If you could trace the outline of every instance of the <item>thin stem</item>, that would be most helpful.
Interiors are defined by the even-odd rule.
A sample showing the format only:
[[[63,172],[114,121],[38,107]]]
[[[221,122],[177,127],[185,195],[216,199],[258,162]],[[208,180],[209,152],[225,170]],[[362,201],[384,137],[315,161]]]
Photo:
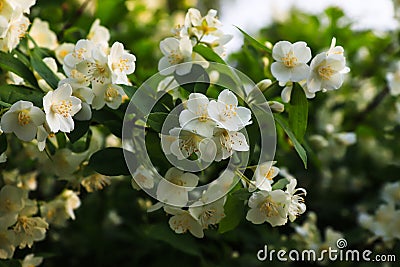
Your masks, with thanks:
[[[60,39],[60,37],[64,35],[64,32],[72,26],[73,26],[73,23],[77,21],[81,16],[83,13],[83,12],[88,5],[91,1],[92,0],[86,0],[79,8],[75,13],[64,25],[59,34],[58,39]]]

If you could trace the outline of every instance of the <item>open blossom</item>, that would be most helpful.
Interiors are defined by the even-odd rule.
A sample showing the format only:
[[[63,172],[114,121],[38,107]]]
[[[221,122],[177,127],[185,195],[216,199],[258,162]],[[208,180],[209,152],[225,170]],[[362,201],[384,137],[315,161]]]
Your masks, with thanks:
[[[274,181],[272,180],[279,174],[279,170],[280,171],[278,167],[272,166],[277,162],[275,161],[267,161],[257,166],[255,173],[255,177],[254,186],[250,184],[249,189],[253,191],[257,188],[264,191],[270,191],[272,190],[272,186],[271,186]]]
[[[122,87],[119,86],[114,84],[108,83],[110,84],[101,84],[95,83],[97,84],[93,84],[93,89],[94,97],[92,103],[92,108],[98,110],[102,108],[106,105],[112,109],[116,109],[121,105],[123,97],[124,96],[126,95]]]
[[[92,50],[91,57],[80,62],[76,64],[75,68],[79,72],[85,77],[85,79],[93,84],[95,83],[106,84],[111,82],[111,71],[108,64],[108,57],[100,48],[95,46]]]
[[[200,238],[204,237],[204,235],[202,227],[198,221],[186,210],[182,210],[182,209],[174,207],[165,206],[164,209],[167,213],[173,215],[170,219],[169,222],[170,228],[176,232],[174,233],[180,234],[185,233],[188,231],[194,236],[198,238]]]
[[[108,65],[112,73],[112,82],[117,84],[121,84],[130,85],[128,80],[127,75],[132,74],[135,70],[135,65],[136,57],[124,50],[124,47],[122,43],[116,42],[112,46],[110,52],[108,56]]]
[[[16,244],[19,244],[19,248],[25,248],[27,245],[30,249],[35,241],[42,241],[45,237],[46,231],[49,225],[43,218],[39,217],[35,217],[19,216],[17,221],[13,228],[16,235]]]
[[[172,205],[181,206],[185,206],[188,201],[188,192],[194,189],[198,182],[199,178],[195,175],[191,173],[186,173],[172,166],[165,175],[165,179],[161,180],[158,185],[156,194],[159,201]]]
[[[24,16],[22,12],[18,11],[13,12],[9,21],[0,20],[0,29],[3,33],[0,33],[1,38],[0,39],[0,50],[10,52],[19,44],[21,38],[24,37],[28,29],[30,23],[28,18]]]
[[[223,128],[229,131],[236,131],[240,130],[247,125],[251,124],[251,112],[248,108],[242,107],[238,107],[238,101],[236,97],[232,92],[225,88],[219,95],[217,101],[211,100],[208,107],[208,113],[211,118],[216,122],[218,127]]]
[[[58,61],[62,64],[64,64],[64,60],[65,56],[72,52],[74,50],[75,46],[74,44],[70,43],[63,43],[57,47],[54,52],[55,52],[55,56]]]
[[[30,141],[34,139],[36,135],[38,126],[42,125],[45,120],[45,116],[42,110],[37,107],[33,106],[31,102],[20,100],[12,105],[10,109],[2,116],[1,121],[1,126],[2,130],[6,133],[14,132],[18,138],[24,141]]]
[[[110,38],[110,34],[109,30],[105,27],[100,25],[100,20],[96,19],[93,23],[90,29],[88,34],[87,39],[91,41],[95,44],[100,46],[102,48],[103,52],[107,52],[108,48],[108,42]]]
[[[219,223],[225,216],[224,210],[224,206],[226,198],[220,198],[219,200],[207,203],[208,196],[207,198],[199,200],[189,207],[189,213],[199,222],[203,229],[207,229],[211,225],[215,225]]]
[[[17,220],[18,214],[24,207],[25,203],[24,195],[25,191],[15,186],[10,185],[6,185],[1,188],[0,193],[0,229],[6,229],[10,226],[14,224]]]
[[[282,84],[292,81],[293,82],[298,82],[307,78],[310,68],[307,63],[311,58],[311,51],[305,42],[297,42],[293,44],[287,41],[280,41],[273,46],[272,55],[276,62],[272,63],[271,68],[272,75]]]
[[[307,79],[307,86],[309,91],[313,93],[322,90],[334,90],[340,88],[342,84],[344,79],[343,75],[351,70],[346,66],[346,60],[344,56],[344,51],[343,47],[339,46],[335,46],[336,42],[334,37],[332,40],[331,48],[326,52],[321,53],[314,57],[310,65],[311,71]]]
[[[187,64],[180,66],[175,65],[186,62],[192,62],[192,57],[193,49],[191,41],[188,37],[184,37],[180,40],[175,38],[169,37],[160,42],[160,48],[164,56],[159,60],[158,70],[164,75],[168,75],[176,71],[179,75],[183,75],[188,73],[191,69],[191,65]]]
[[[240,132],[233,131],[229,131],[225,129],[216,128],[214,132],[214,140],[217,147],[217,152],[215,157],[215,161],[223,160],[231,156],[236,151],[248,151],[249,147],[246,139],[244,134]]]
[[[132,183],[133,186],[138,190],[142,188],[150,189],[154,187],[154,175],[150,170],[146,168],[142,165],[140,165],[133,174]]]
[[[213,141],[209,138],[204,137],[193,132],[185,130],[181,128],[174,128],[169,131],[169,135],[162,135],[162,146],[163,150],[166,155],[170,154],[174,155],[180,160],[190,157],[194,153],[198,156],[204,161],[211,162],[214,158],[216,152],[216,148]]]
[[[273,226],[277,226],[286,224],[287,220],[288,210],[290,202],[289,195],[285,192],[281,190],[276,190],[272,191],[258,191],[252,194],[249,200],[248,204],[250,208],[247,214],[246,219],[250,221],[255,224],[261,224],[267,221],[269,223]]]
[[[400,210],[395,208],[395,206],[392,202],[388,204],[381,204],[373,216],[365,213],[360,213],[358,220],[361,226],[367,229],[372,232],[375,236],[380,237],[386,242],[392,241],[394,239],[400,239],[400,232],[399,228],[400,220]]]
[[[95,45],[92,41],[85,39],[80,39],[76,44],[73,50],[62,59],[64,60],[63,69],[64,71],[68,77],[76,78],[73,71],[74,69],[76,73],[75,65],[83,61],[91,59],[92,55],[92,50],[95,49]]]
[[[196,133],[205,137],[212,137],[215,126],[215,122],[212,120],[208,114],[208,106],[209,102],[208,98],[204,95],[199,93],[193,93],[189,95],[189,98],[186,104],[187,109],[182,111],[179,116],[179,121],[182,128],[189,131]]]
[[[286,187],[286,193],[288,193],[290,197],[290,202],[288,212],[289,220],[292,222],[300,215],[304,213],[306,209],[306,205],[305,205],[303,196],[305,196],[307,192],[304,188],[296,188],[297,182],[298,181],[294,178],[287,178],[289,179],[289,183]]]
[[[55,133],[59,131],[66,132],[71,132],[74,128],[74,122],[72,118],[81,108],[81,101],[79,98],[72,96],[72,87],[68,84],[63,84],[53,91],[48,92],[43,99],[43,104],[44,110],[46,114],[46,120],[51,131]]]
[[[30,29],[29,34],[34,40],[36,44],[40,47],[47,48],[51,50],[53,50],[57,48],[58,44],[57,37],[55,33],[50,29],[49,24],[49,23],[38,18],[35,18],[32,24]],[[34,44],[32,42],[28,42],[30,48],[34,48]]]

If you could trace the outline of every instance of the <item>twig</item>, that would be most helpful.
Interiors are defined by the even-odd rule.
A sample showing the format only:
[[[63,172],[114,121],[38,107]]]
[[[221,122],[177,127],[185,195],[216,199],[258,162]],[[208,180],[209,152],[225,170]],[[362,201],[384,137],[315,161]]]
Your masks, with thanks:
[[[68,21],[65,23],[63,27],[59,33],[58,39],[59,37],[59,40],[61,36],[63,36],[65,31],[70,28],[73,24],[83,13],[85,9],[91,1],[92,0],[86,0],[79,8],[75,13],[74,16],[70,17]]]

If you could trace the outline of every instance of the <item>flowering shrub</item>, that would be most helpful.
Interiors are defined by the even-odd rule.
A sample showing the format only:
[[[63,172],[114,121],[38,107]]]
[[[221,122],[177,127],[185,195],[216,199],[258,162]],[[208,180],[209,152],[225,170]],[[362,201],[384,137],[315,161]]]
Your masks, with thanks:
[[[225,32],[216,10],[211,9],[204,13],[190,6],[176,24],[165,30],[167,12],[162,13],[163,5],[148,21],[143,13],[146,2],[124,1],[125,14],[143,16],[109,29],[99,20],[83,12],[90,1],[85,1],[70,20],[60,25],[56,11],[52,22],[46,21],[45,11],[35,1],[0,1],[0,64],[1,72],[0,95],[1,116],[0,155],[0,263],[22,266],[55,265],[60,256],[53,246],[70,247],[81,242],[79,255],[85,262],[112,266],[125,257],[124,264],[142,263],[141,254],[148,256],[154,241],[158,240],[185,254],[201,259],[201,265],[208,266],[222,249],[227,264],[256,265],[258,246],[265,243],[277,247],[323,250],[344,236],[355,243],[370,240],[367,245],[382,249],[397,248],[400,237],[399,183],[394,181],[383,186],[381,198],[386,204],[368,203],[358,193],[363,189],[379,185],[371,178],[367,183],[368,172],[361,167],[367,154],[379,168],[386,168],[384,162],[395,162],[398,153],[389,149],[395,139],[397,126],[387,130],[385,153],[378,153],[377,133],[365,116],[379,112],[378,105],[389,92],[395,98],[400,92],[398,66],[390,66],[386,72],[374,74],[375,58],[360,48],[362,44],[378,51],[391,38],[375,36],[370,32],[359,32],[360,42],[350,41],[353,31],[348,25],[341,29],[337,20],[343,16],[338,9],[328,9],[326,14],[336,28],[324,32],[317,40],[306,31],[299,30],[300,38],[286,28],[298,23],[298,14],[288,21],[263,30],[260,37],[255,38],[238,28],[245,40],[241,50],[228,57],[225,46],[235,38]],[[125,249],[105,246],[114,238],[126,244],[139,244],[136,256]],[[122,8],[116,1],[98,2],[99,16],[109,14],[112,8]],[[346,224],[333,229],[332,215],[325,208],[338,215],[337,198]],[[353,198],[339,194],[347,189],[358,196],[356,206],[345,206]],[[78,267],[75,256],[66,254],[66,265]],[[87,30],[74,25],[80,18],[92,25]],[[148,28],[161,27],[162,35],[150,36]],[[110,255],[119,260],[103,259],[105,249],[112,249]],[[398,115],[391,114],[388,123],[399,123]],[[386,84],[382,93],[375,93],[375,86]],[[255,258],[239,260],[241,254],[249,253]],[[95,244],[84,243],[82,236],[87,235]],[[317,216],[322,218],[323,230],[317,227]],[[347,224],[359,224],[352,234]],[[399,111],[399,104],[392,101],[391,106]],[[96,249],[95,255],[87,249],[93,245]],[[382,128],[387,126],[383,120],[377,122]],[[328,197],[328,188],[332,188],[332,198]],[[356,93],[365,95],[355,101]],[[344,115],[356,113],[351,120]],[[182,255],[182,263],[191,260]],[[63,12],[69,13],[68,6],[63,6]],[[325,27],[317,24],[313,30]],[[351,91],[360,86],[360,92]]]

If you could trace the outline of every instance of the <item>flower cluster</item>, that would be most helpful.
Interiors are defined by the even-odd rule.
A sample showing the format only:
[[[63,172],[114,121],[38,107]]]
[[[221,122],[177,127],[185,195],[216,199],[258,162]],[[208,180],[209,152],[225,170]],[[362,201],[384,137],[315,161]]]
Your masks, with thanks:
[[[59,45],[55,34],[50,30],[47,22],[35,19],[30,31],[31,36],[36,44],[51,49],[55,49],[55,53],[59,62],[63,64],[64,74],[57,72],[58,67],[54,58],[48,57],[42,60],[61,80],[54,91],[39,74],[35,74],[41,89],[47,93],[42,100],[43,110],[35,106],[31,102],[22,100],[14,103],[1,119],[1,129],[6,133],[14,133],[20,139],[27,142],[37,138],[39,150],[44,150],[47,138],[58,132],[69,133],[74,130],[75,125],[74,120],[91,120],[92,113],[91,108],[98,110],[106,106],[116,110],[121,104],[126,95],[122,87],[116,84],[130,85],[127,75],[134,73],[136,57],[126,51],[121,43],[115,42],[110,48],[108,44],[109,32],[105,27],[100,26],[98,19],[94,22],[88,35],[88,39],[79,40],[75,45],[67,43]]]
[[[208,162],[215,160],[220,161],[228,158],[236,151],[248,151],[249,149],[245,135],[239,131],[251,123],[251,111],[247,108],[239,106],[237,98],[231,91],[225,88],[219,95],[217,100],[210,100],[204,95],[200,93],[191,93],[186,103],[186,108],[180,113],[179,118],[180,128],[176,127],[169,131],[170,136],[164,136],[162,144],[165,153],[174,155],[179,159],[189,158],[194,152],[200,158]]]
[[[18,45],[20,41],[25,35],[30,23],[29,19],[23,14],[30,14],[30,9],[36,2],[36,0],[5,0],[1,1],[0,16],[0,51],[10,52]]]
[[[296,188],[297,184],[297,180],[285,171],[273,166],[276,163],[269,161],[257,166],[255,173],[255,181],[250,181],[249,188],[250,191],[259,190],[253,192],[248,202],[250,209],[247,214],[246,219],[255,224],[261,224],[267,221],[272,227],[287,224],[288,218],[292,222],[300,215],[304,213],[306,209],[303,196],[307,195],[305,188]],[[273,178],[277,176],[279,173],[287,180],[286,189],[285,191],[281,189],[273,189],[272,185],[274,184]]]
[[[358,219],[361,226],[367,229],[372,232],[375,236],[375,238],[381,238],[387,245],[392,246],[395,239],[400,239],[400,233],[399,229],[400,221],[400,182],[396,182],[392,183],[387,183],[384,187],[381,193],[381,199],[386,203],[380,205],[373,215],[368,214],[363,212],[360,214]]]
[[[201,44],[205,45],[211,48],[219,55],[223,57],[225,56],[225,49],[224,45],[232,39],[232,35],[224,34],[222,30],[221,31],[222,24],[217,18],[217,10],[209,10],[206,16],[202,16],[199,10],[191,7],[186,14],[183,25],[178,25],[173,31],[175,37],[169,37],[160,42],[160,49],[164,56],[159,60],[158,70],[164,75],[172,74],[175,70],[178,75],[187,74],[191,69],[191,64],[179,65],[180,63],[193,62],[195,61],[200,64],[206,67],[209,63],[199,54],[192,50],[196,45]]]
[[[343,82],[345,73],[349,72],[349,68],[346,65],[346,60],[344,56],[344,49],[340,46],[336,46],[336,39],[333,37],[330,49],[328,51],[317,54],[311,61],[312,54],[310,49],[305,42],[300,41],[293,44],[287,41],[281,41],[275,44],[272,51],[272,56],[276,62],[271,64],[271,74],[278,80],[280,85],[285,87],[281,95],[283,102],[289,102],[293,86],[293,82],[298,82],[302,87],[308,99],[315,97],[315,93],[319,91],[323,92],[340,88]],[[311,59],[310,65],[307,64]]]
[[[0,259],[11,259],[17,246],[21,249],[27,247],[31,248],[34,242],[44,240],[49,224],[57,225],[55,218],[61,223],[63,223],[70,218],[75,219],[73,210],[79,207],[80,203],[79,197],[72,190],[67,190],[62,193],[62,197],[47,203],[43,202],[40,207],[40,213],[42,217],[38,216],[38,202],[27,197],[29,192],[36,190],[37,186],[36,176],[37,172],[21,175],[16,171],[2,172],[5,184],[0,191],[0,238],[1,242],[0,251]],[[58,207],[55,207],[55,202],[57,202]]]
[[[194,236],[201,239],[204,235],[203,231],[211,226],[216,225],[225,217],[224,206],[226,200],[226,196],[220,197],[217,195],[221,192],[227,192],[232,184],[234,175],[232,172],[226,172],[221,175],[220,179],[213,181],[207,189],[203,192],[197,201],[192,201],[188,208],[181,208],[188,204],[188,193],[198,184],[199,178],[196,174],[186,173],[172,166],[167,172],[164,179],[160,181],[157,187],[157,198],[162,201],[152,206],[148,211],[154,211],[162,207],[166,213],[170,215],[169,224],[172,230],[179,234],[189,232]],[[153,181],[152,176],[147,174],[144,180],[149,181]],[[170,204],[161,203],[166,202]]]

